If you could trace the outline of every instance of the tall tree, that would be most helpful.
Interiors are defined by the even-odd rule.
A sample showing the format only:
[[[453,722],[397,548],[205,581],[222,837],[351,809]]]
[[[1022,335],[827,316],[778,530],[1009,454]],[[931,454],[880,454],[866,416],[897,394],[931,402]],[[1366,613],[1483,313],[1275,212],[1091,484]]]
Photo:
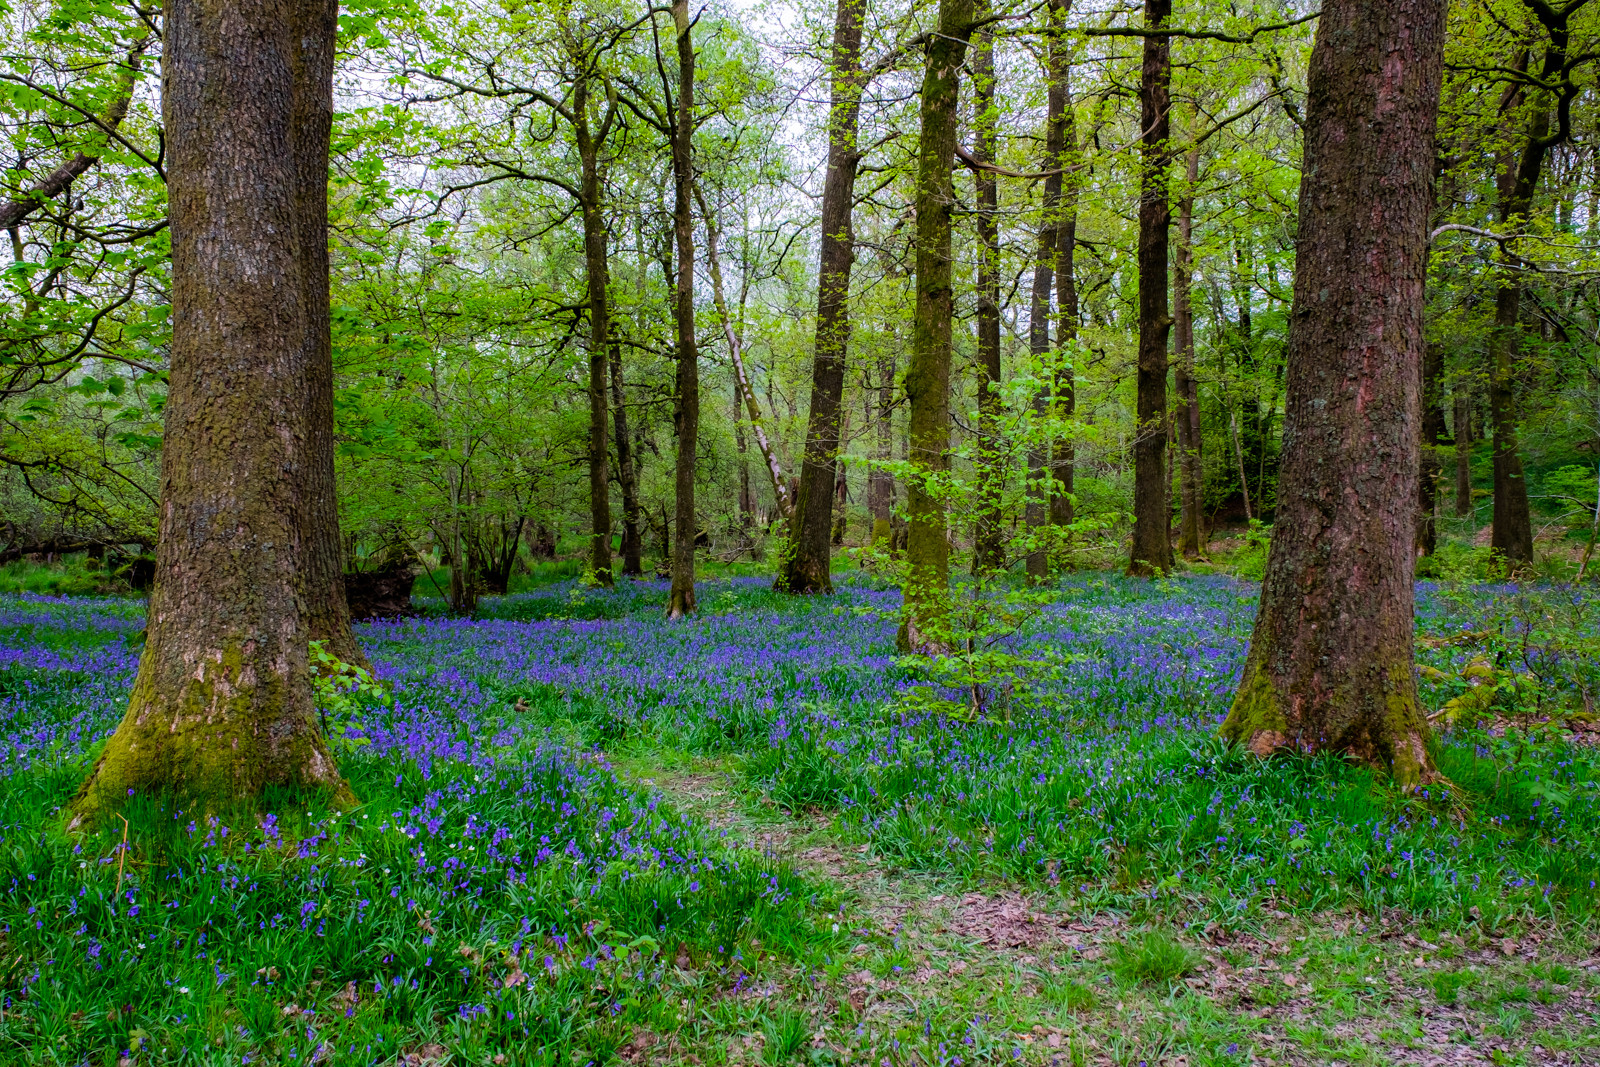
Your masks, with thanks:
[[[1054,42],[1061,52],[1054,66],[1054,78],[1060,97],[1060,163],[1050,164],[1047,169],[1063,168],[1068,171],[1062,184],[1055,237],[1055,278],[1058,322],[1056,344],[1060,354],[1051,382],[1052,400],[1057,426],[1067,427],[1076,415],[1076,367],[1071,344],[1077,339],[1080,313],[1076,266],[1079,189],[1079,151],[1072,94],[1071,57],[1064,34],[1058,34]],[[1075,517],[1075,443],[1070,433],[1058,433],[1052,440],[1050,466],[1053,485],[1048,506],[1055,541],[1062,542]],[[1070,0],[1050,0],[1050,10],[1063,27],[1070,8]]]
[[[301,36],[330,31],[325,0],[170,0],[165,9],[163,113],[169,160],[173,327],[162,478],[161,534],[145,644],[128,711],[74,802],[78,818],[93,820],[137,790],[201,796],[209,804],[249,801],[271,785],[321,790],[344,803],[352,799],[316,726],[308,665],[308,623],[302,592],[310,456],[307,323],[297,152],[318,139],[295,135],[295,76],[317,68],[295,56],[301,46],[319,54],[324,44]]]
[[[975,574],[998,571],[1004,564],[1001,505],[1006,471],[1006,453],[1000,438],[1001,347],[998,202],[998,179],[994,172],[981,166],[974,168],[978,246],[977,287],[978,443],[978,502],[972,567]],[[997,151],[994,48],[993,34],[986,30],[974,34],[971,68],[976,139],[974,157],[980,164],[993,164]],[[1048,296],[1044,313],[1048,319]]]
[[[915,194],[916,232],[916,303],[910,362],[904,382],[909,403],[909,446],[907,570],[902,619],[897,639],[900,648],[915,652],[940,650],[949,642],[944,619],[947,608],[949,572],[946,506],[941,484],[948,467],[950,378],[953,311],[951,240],[951,217],[955,202],[951,172],[958,144],[960,70],[976,22],[973,0],[940,0],[937,30],[927,44],[920,105],[921,123]]]
[[[1166,461],[1168,344],[1172,321],[1168,299],[1168,249],[1170,218],[1168,179],[1170,120],[1170,37],[1159,34],[1144,35],[1140,83],[1141,133],[1138,259],[1138,352],[1134,454],[1133,529],[1128,572],[1142,576],[1169,571],[1172,566]],[[1145,27],[1152,30],[1164,29],[1171,14],[1171,0],[1145,0]]]
[[[1029,352],[1041,367],[1047,363],[1051,349],[1050,322],[1052,287],[1059,264],[1062,235],[1061,210],[1063,137],[1066,108],[1063,25],[1066,5],[1058,0],[1047,7],[1048,35],[1045,57],[1046,101],[1041,220],[1037,236],[1031,294],[1029,334]],[[1029,449],[1026,499],[1024,519],[1037,542],[1025,559],[1026,571],[1032,581],[1043,580],[1050,566],[1045,528],[1049,522],[1054,497],[1050,483],[1050,443],[1041,439]],[[1051,398],[1043,391],[1037,395],[1033,410],[1042,417]],[[1060,382],[1050,392],[1059,395]],[[1058,342],[1065,340],[1057,329]]]
[[[1179,236],[1175,251],[1172,288],[1175,349],[1177,357],[1174,378],[1177,397],[1176,419],[1181,510],[1179,549],[1185,558],[1194,559],[1205,555],[1202,470],[1202,427],[1195,366],[1195,335],[1191,294],[1193,275],[1193,232],[1195,187],[1198,182],[1200,146],[1194,143],[1186,154],[1185,186],[1179,200]]]
[[[1595,59],[1593,51],[1571,49],[1571,22],[1590,0],[1572,0],[1557,6],[1540,0],[1522,0],[1546,36],[1537,73],[1527,73],[1528,54],[1497,70],[1512,80],[1502,110],[1524,115],[1520,144],[1504,153],[1497,177],[1498,214],[1503,233],[1509,237],[1526,223],[1545,160],[1552,149],[1570,139],[1572,128],[1571,106],[1581,91],[1579,68]],[[1533,537],[1529,499],[1518,439],[1519,410],[1516,375],[1522,341],[1518,324],[1524,291],[1514,241],[1504,240],[1500,248],[1502,270],[1496,296],[1494,326],[1490,336],[1488,385],[1493,442],[1493,548],[1514,571],[1533,561]],[[1557,123],[1551,129],[1552,110]]]
[[[695,547],[698,529],[695,505],[695,480],[700,408],[697,340],[695,334],[693,217],[692,213],[695,56],[687,0],[675,0],[671,7],[678,59],[676,99],[669,108],[672,120],[669,126],[674,185],[673,222],[677,264],[674,295],[677,342],[676,358],[677,450],[674,476],[675,519],[668,616],[675,619],[695,613]]]
[[[1444,0],[1399,0],[1378,6],[1358,0],[1328,0],[1323,7],[1310,65],[1291,324],[1283,453],[1276,520],[1254,632],[1240,688],[1221,732],[1262,756],[1282,747],[1296,752],[1337,751],[1390,769],[1398,783],[1414,786],[1435,774],[1425,744],[1428,724],[1417,697],[1413,653],[1414,510],[1417,490],[1423,299],[1445,16]]]
[[[857,128],[864,75],[861,66],[862,18],[864,0],[838,0],[832,47],[828,155],[821,210],[821,249],[812,387],[806,439],[788,543],[781,558],[775,588],[790,593],[831,593],[829,532],[840,441],[840,412],[850,327],[848,300],[854,253],[851,229],[856,175],[860,159],[857,144]]]
[[[1420,465],[1418,485],[1416,535],[1416,552],[1419,556],[1432,554],[1437,546],[1437,518],[1439,489],[1443,468],[1441,457],[1447,431],[1443,395],[1444,353],[1442,344],[1436,342],[1425,345],[1421,366],[1420,403]]]
[[[370,667],[353,634],[344,581],[345,564],[336,489],[329,259],[327,233],[328,160],[333,116],[332,81],[337,25],[337,0],[295,4],[296,15],[307,23],[295,28],[292,131],[296,172],[296,220],[301,251],[302,285],[308,355],[304,394],[307,405],[307,450],[306,485],[308,526],[303,567],[308,629],[313,639],[321,642],[324,651],[349,664]]]

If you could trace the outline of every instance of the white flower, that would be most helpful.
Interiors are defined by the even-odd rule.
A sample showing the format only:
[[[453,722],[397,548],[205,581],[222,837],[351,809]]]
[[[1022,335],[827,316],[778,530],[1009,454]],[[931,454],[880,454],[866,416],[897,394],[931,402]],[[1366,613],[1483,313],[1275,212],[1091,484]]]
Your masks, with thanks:
[[[187,994],[190,992],[190,988],[186,986],[180,986],[178,991],[183,994]]]

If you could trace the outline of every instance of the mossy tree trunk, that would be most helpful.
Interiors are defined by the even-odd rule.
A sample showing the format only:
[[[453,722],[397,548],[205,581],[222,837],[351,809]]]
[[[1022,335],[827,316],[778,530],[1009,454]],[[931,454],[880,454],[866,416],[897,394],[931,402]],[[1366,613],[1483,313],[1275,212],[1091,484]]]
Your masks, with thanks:
[[[1168,344],[1172,321],[1168,298],[1168,248],[1170,217],[1168,179],[1170,115],[1170,39],[1165,36],[1144,36],[1140,86],[1142,135],[1138,254],[1138,352],[1134,454],[1133,528],[1128,573],[1146,575],[1168,572],[1172,566],[1166,461]],[[1163,29],[1171,14],[1171,0],[1145,0],[1145,24],[1148,29]]]
[[[316,66],[297,58],[297,49],[325,47],[307,37],[332,31],[325,0],[170,0],[165,10],[163,115],[168,147],[173,320],[156,579],[149,609],[146,643],[127,713],[74,802],[75,820],[93,820],[137,790],[199,797],[219,805],[247,802],[271,785],[318,790],[347,803],[351,797],[316,727],[308,666],[308,617],[301,587],[308,543],[312,436],[304,387],[310,367],[305,266],[316,258],[304,248],[300,189],[298,151],[317,138],[295,136],[295,72]]]
[[[612,352],[610,333],[608,231],[604,216],[602,163],[599,155],[617,111],[614,104],[607,110],[599,130],[591,128],[590,109],[591,76],[588,56],[574,56],[574,65],[580,73],[573,86],[572,123],[581,172],[579,204],[582,220],[589,325],[587,394],[590,408],[588,454],[591,537],[589,568],[597,584],[607,588],[614,584],[612,569],[607,374]]]
[[[671,7],[679,59],[677,97],[672,113],[671,146],[675,194],[673,221],[677,256],[675,293],[677,341],[677,450],[675,472],[675,520],[668,616],[675,619],[695,613],[695,543],[696,539],[695,480],[700,402],[694,304],[694,259],[692,205],[693,180],[692,148],[695,62],[687,0],[676,0]]]
[[[1000,426],[1002,368],[999,271],[998,180],[993,172],[979,168],[974,170],[977,212],[978,262],[976,274],[978,402],[978,500],[972,568],[974,574],[994,573],[1005,565],[1001,507],[1007,464]],[[979,31],[972,41],[973,126],[977,132],[974,157],[982,163],[994,163],[997,155],[997,122],[994,108],[995,88],[994,41],[991,32]],[[1048,319],[1048,294],[1043,315]],[[1035,275],[1035,294],[1039,283]]]
[[[876,374],[876,441],[874,451],[874,463],[869,472],[868,498],[872,524],[872,544],[888,548],[891,540],[893,510],[896,494],[894,475],[881,466],[892,459],[896,366],[895,352],[893,345],[882,345],[878,356]]]
[[[1292,316],[1288,343],[1283,462],[1275,525],[1257,619],[1241,685],[1221,732],[1259,754],[1332,750],[1390,769],[1398,783],[1411,786],[1435,776],[1426,745],[1427,723],[1417,697],[1413,656],[1414,511],[1417,492],[1423,301],[1445,10],[1444,0],[1399,0],[1379,6],[1355,0],[1325,2],[1310,64]]]
[[[1080,174],[1066,175],[1062,184],[1055,237],[1055,276],[1058,322],[1055,346],[1062,352],[1052,382],[1052,400],[1056,421],[1066,427],[1076,415],[1075,366],[1070,346],[1078,336],[1079,303],[1075,268]],[[1045,169],[1070,166],[1080,159],[1072,97],[1070,55],[1063,31],[1071,0],[1050,0],[1049,6],[1058,29],[1051,46],[1059,51],[1053,66],[1053,84],[1048,92],[1059,94],[1059,122],[1061,153],[1058,161]],[[1059,552],[1075,519],[1075,444],[1070,432],[1058,434],[1052,441],[1050,467],[1054,482],[1049,503],[1049,512],[1055,546]]]
[[[1037,234],[1030,307],[1029,351],[1041,368],[1047,363],[1051,349],[1050,324],[1052,290],[1060,257],[1062,177],[1058,172],[1062,164],[1063,121],[1066,105],[1063,74],[1062,5],[1052,3],[1044,66],[1047,80],[1042,196],[1040,228]],[[1025,558],[1025,570],[1031,581],[1042,581],[1049,572],[1049,552],[1046,528],[1050,521],[1053,499],[1050,477],[1051,441],[1037,441],[1029,452],[1024,521],[1037,542]],[[1053,397],[1042,392],[1035,398],[1034,411],[1043,417]]]
[[[860,61],[864,0],[838,0],[832,45],[831,94],[827,167],[822,198],[818,307],[808,428],[788,541],[780,560],[775,589],[795,594],[832,593],[830,531],[840,439],[841,406],[850,330],[848,299],[854,256],[852,222],[855,183],[860,157],[856,140],[863,79]]]
[[[620,545],[623,575],[635,577],[642,575],[642,557],[643,545],[641,531],[637,465],[624,398],[623,366],[619,344],[613,339],[610,344],[610,371],[609,380],[612,402],[618,464],[618,479],[622,505],[622,527]]]
[[[333,386],[327,221],[328,154],[333,115],[332,80],[337,20],[337,0],[296,4],[296,14],[303,22],[295,28],[294,48],[292,134],[296,172],[296,220],[301,252],[302,282],[308,354],[304,394],[307,406],[307,445],[306,490],[308,527],[302,568],[308,631],[326,652],[349,664],[371,668],[352,631],[344,580],[344,546],[340,531],[335,470]]]
[[[915,197],[916,227],[916,305],[910,362],[904,382],[909,403],[909,449],[907,565],[899,648],[912,652],[946,649],[949,571],[946,504],[941,491],[948,467],[949,405],[953,308],[951,242],[951,215],[954,205],[952,170],[958,140],[960,72],[975,21],[973,0],[940,0],[937,32],[927,44],[925,73],[921,93],[921,126]]]

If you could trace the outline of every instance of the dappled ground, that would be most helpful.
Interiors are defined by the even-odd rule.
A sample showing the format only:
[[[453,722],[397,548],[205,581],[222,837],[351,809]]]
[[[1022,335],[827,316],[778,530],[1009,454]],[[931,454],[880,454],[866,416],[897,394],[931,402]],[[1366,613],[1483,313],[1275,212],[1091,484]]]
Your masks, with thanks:
[[[1,807],[6,955],[0,1037],[25,1062],[508,1062],[1216,1063],[1600,1063],[1595,903],[1600,827],[1594,752],[1579,708],[1596,665],[1568,652],[1595,635],[1581,600],[1516,607],[1510,589],[1422,590],[1424,689],[1430,707],[1476,702],[1437,750],[1451,787],[1407,797],[1338,760],[1255,762],[1215,742],[1254,614],[1253,589],[1219,577],[1156,584],[1093,576],[1072,579],[998,642],[1015,660],[992,679],[987,717],[964,715],[927,672],[894,656],[895,592],[862,580],[831,599],[779,599],[757,580],[702,584],[702,619],[671,625],[659,618],[664,586],[639,582],[610,595],[568,584],[488,603],[486,620],[420,619],[362,627],[362,638],[394,699],[335,724],[362,809],[333,814],[286,801],[278,818],[209,821],[146,804],[121,852],[121,828],[82,843],[57,836],[51,818],[120,714],[137,660],[138,605],[111,600],[0,600],[0,713],[6,733]]]

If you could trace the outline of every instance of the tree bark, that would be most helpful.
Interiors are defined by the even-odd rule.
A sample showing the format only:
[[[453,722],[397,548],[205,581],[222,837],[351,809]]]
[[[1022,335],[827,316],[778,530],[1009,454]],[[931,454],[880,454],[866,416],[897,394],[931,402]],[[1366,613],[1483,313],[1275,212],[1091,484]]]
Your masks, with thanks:
[[[892,517],[896,494],[894,475],[881,466],[892,459],[893,432],[892,425],[896,370],[896,362],[893,348],[886,345],[879,356],[877,369],[878,377],[877,394],[875,463],[869,473],[869,507],[873,520],[872,541],[874,545],[887,546],[892,539]]]
[[[75,822],[97,820],[136,791],[192,796],[211,806],[249,803],[271,785],[314,790],[343,805],[354,801],[316,727],[307,652],[309,633],[301,586],[308,526],[308,406],[302,390],[310,362],[297,159],[305,140],[294,136],[296,49],[326,22],[326,0],[169,0],[165,12],[163,111],[169,154],[173,327],[162,473],[161,534],[145,644],[128,711],[74,802]]]
[[[1336,751],[1391,770],[1397,783],[1412,787],[1435,776],[1425,744],[1429,727],[1417,697],[1413,655],[1414,510],[1417,491],[1423,301],[1445,13],[1444,0],[1399,0],[1379,6],[1355,0],[1326,1],[1310,62],[1293,304],[1289,336],[1283,457],[1275,525],[1252,643],[1223,735],[1264,755],[1280,748],[1298,752]]]
[[[675,196],[673,221],[677,254],[676,299],[678,434],[675,474],[675,521],[668,617],[676,619],[696,612],[695,585],[695,544],[696,540],[695,481],[699,416],[698,354],[695,333],[692,197],[693,187],[692,150],[695,60],[687,0],[675,0],[671,7],[678,52],[678,89],[671,141]]]
[[[1001,356],[998,203],[998,183],[994,172],[975,168],[976,218],[979,257],[976,278],[977,316],[978,495],[972,568],[974,574],[994,573],[1005,565],[1001,525],[1001,502],[1006,472],[1006,455],[1000,439],[1000,412]],[[976,138],[974,157],[983,163],[995,162],[997,132],[994,114],[994,54],[992,33],[981,31],[974,36],[971,67]],[[1049,315],[1048,293],[1049,277],[1046,273],[1045,319]],[[1035,293],[1040,282],[1035,272]]]
[[[1177,430],[1181,511],[1179,549],[1186,559],[1203,558],[1206,551],[1204,523],[1201,454],[1202,441],[1197,381],[1195,377],[1195,335],[1191,300],[1194,190],[1198,177],[1200,147],[1195,144],[1187,154],[1184,192],[1179,201],[1179,232],[1172,283],[1174,332],[1176,355],[1175,384],[1178,406],[1174,413]]]
[[[329,258],[327,243],[328,162],[333,113],[332,82],[337,21],[337,0],[297,3],[294,8],[302,23],[295,28],[292,128],[296,169],[296,221],[300,245],[308,356],[304,394],[307,406],[307,442],[306,495],[308,503],[303,582],[310,639],[321,641],[323,650],[344,662],[367,669],[371,666],[352,633],[344,576],[344,543],[341,535],[336,484]]]
[[[1168,302],[1168,244],[1170,220],[1167,168],[1169,160],[1170,100],[1170,40],[1163,36],[1144,36],[1141,81],[1141,195],[1139,208],[1138,287],[1139,325],[1134,474],[1133,529],[1128,573],[1146,576],[1171,571],[1172,563],[1166,473],[1168,341],[1172,323]],[[1171,14],[1171,0],[1145,0],[1145,25],[1150,28],[1164,27]]]
[[[622,505],[622,528],[620,548],[623,576],[634,577],[642,575],[642,544],[637,468],[624,400],[623,373],[620,347],[613,338],[610,345],[610,384],[618,469],[618,479]]]
[[[789,539],[781,557],[775,589],[793,594],[831,593],[830,519],[840,434],[839,423],[850,326],[848,300],[854,254],[852,232],[854,187],[860,158],[857,146],[857,128],[863,77],[860,67],[863,8],[862,0],[838,0],[832,51],[832,76],[828,158],[821,211],[821,243],[817,322],[808,428]]]
[[[1049,9],[1049,38],[1045,55],[1046,91],[1045,135],[1041,213],[1032,283],[1029,334],[1030,353],[1042,373],[1047,370],[1051,348],[1050,328],[1051,296],[1059,254],[1062,177],[1058,172],[1062,164],[1063,119],[1067,105],[1061,66],[1064,61],[1062,39],[1065,4],[1053,2]],[[1029,448],[1024,518],[1034,543],[1025,560],[1026,573],[1032,582],[1042,581],[1049,572],[1048,527],[1053,501],[1049,467],[1053,442],[1044,438]],[[1034,414],[1044,417],[1053,398],[1042,391],[1035,397]],[[1059,392],[1059,380],[1050,389],[1051,395]]]
[[[1443,378],[1444,352],[1441,343],[1425,344],[1421,363],[1420,466],[1418,488],[1415,550],[1418,556],[1432,555],[1437,546],[1438,489],[1443,469],[1441,453],[1447,428],[1443,403]]]
[[[1075,359],[1072,345],[1078,334],[1079,303],[1075,270],[1079,195],[1078,176],[1069,176],[1062,184],[1055,241],[1056,259],[1054,272],[1059,316],[1056,341],[1060,356],[1052,381],[1052,399],[1057,423],[1066,429],[1075,415]],[[1049,509],[1054,541],[1062,546],[1075,517],[1075,443],[1069,431],[1057,434],[1052,441],[1051,471],[1055,484],[1050,496]],[[1063,38],[1059,36],[1054,44],[1061,50],[1056,66],[1061,104],[1059,124],[1062,156],[1045,169],[1055,169],[1078,159],[1079,154],[1072,97],[1070,56]],[[1064,26],[1071,0],[1050,0]]]
[[[896,642],[903,651],[934,652],[948,647],[948,552],[946,510],[939,486],[948,468],[950,371],[953,316],[951,226],[954,192],[951,173],[957,144],[960,73],[974,21],[974,0],[940,0],[938,30],[926,47],[926,68],[921,93],[921,126],[915,200],[916,226],[916,310],[906,391],[910,406],[907,562],[903,615]]]
[[[582,223],[589,323],[588,366],[589,437],[588,462],[591,529],[590,570],[596,583],[605,588],[613,585],[612,565],[607,390],[607,371],[611,353],[608,292],[609,280],[607,227],[603,213],[603,198],[599,156],[600,141],[590,129],[588,114],[589,76],[584,72],[574,83],[573,115],[574,139],[580,161],[580,211]]]

